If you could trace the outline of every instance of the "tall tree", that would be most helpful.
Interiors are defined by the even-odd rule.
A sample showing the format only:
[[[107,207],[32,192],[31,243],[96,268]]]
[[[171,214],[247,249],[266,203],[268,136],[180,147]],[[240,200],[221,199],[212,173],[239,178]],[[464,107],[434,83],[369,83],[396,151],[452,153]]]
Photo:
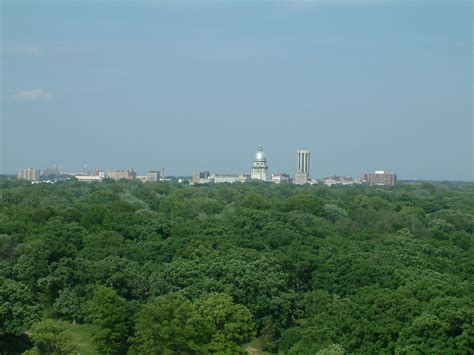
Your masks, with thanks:
[[[121,353],[125,352],[128,346],[127,341],[129,334],[129,310],[125,299],[117,294],[114,290],[104,287],[98,287],[94,292],[92,297],[87,306],[90,320],[98,328],[97,332],[93,335],[92,339],[101,353],[110,354]]]
[[[214,293],[204,296],[195,303],[196,312],[203,318],[212,335],[212,339],[208,347],[209,351],[220,353],[236,353],[245,351],[239,345],[249,341],[255,334],[255,324],[252,316],[247,307],[238,304],[234,304],[231,296],[226,294],[218,293]]]
[[[0,337],[11,335],[19,335],[28,329],[35,321],[39,320],[41,316],[42,306],[36,302],[31,292],[26,285],[19,282],[7,279],[0,279]]]
[[[178,293],[172,293],[158,297],[151,303],[143,306],[137,317],[135,329],[135,335],[133,339],[134,344],[133,349],[139,353],[148,354],[174,354],[197,353],[205,353],[206,348],[205,344],[209,342],[210,336],[210,330],[209,326],[195,311],[193,304]]]
[[[73,353],[77,348],[75,344],[73,343],[72,338],[69,332],[69,325],[62,321],[50,319],[48,319],[35,323],[30,330],[31,336],[36,348],[40,350],[43,353],[55,355],[64,355]]]

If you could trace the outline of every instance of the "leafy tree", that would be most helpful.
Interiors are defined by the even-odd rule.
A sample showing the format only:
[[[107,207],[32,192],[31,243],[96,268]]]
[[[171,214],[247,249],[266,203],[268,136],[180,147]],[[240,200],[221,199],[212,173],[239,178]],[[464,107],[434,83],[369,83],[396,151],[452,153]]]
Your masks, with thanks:
[[[36,346],[23,352],[22,351],[22,355],[41,355],[41,353],[39,349]]]
[[[149,304],[144,305],[142,309],[138,314],[135,326],[135,334],[133,338],[134,345],[132,349],[140,353],[155,354],[205,353],[206,345],[210,341],[211,324],[203,320],[196,312],[192,303],[184,298],[180,293],[171,293],[166,295],[158,297]]]
[[[33,239],[33,240],[20,244],[17,248],[17,252],[20,256],[15,264],[14,269],[15,273],[20,280],[26,283],[29,287],[33,289],[37,288],[37,280],[48,275],[48,260],[49,254],[46,240],[40,239]]]
[[[74,323],[77,321],[82,322],[85,318],[85,312],[84,307],[85,299],[78,294],[77,291],[67,288],[59,292],[59,296],[55,301],[53,305],[54,314],[59,317],[68,320],[72,321]]]
[[[330,220],[334,222],[339,219],[348,217],[348,214],[346,210],[333,204],[325,204],[323,208],[325,217]]]
[[[317,355],[342,355],[346,354],[346,351],[343,346],[342,346],[338,344],[332,344],[326,348],[323,349],[318,351],[316,354]]]
[[[0,234],[0,260],[4,261],[9,260],[11,261],[14,257],[14,252],[17,242],[14,237],[11,236],[7,234]],[[3,221],[1,220],[2,216],[0,214],[0,225],[2,225]]]
[[[69,326],[66,322],[51,319],[48,319],[35,323],[30,330],[31,336],[36,348],[45,353],[50,354],[72,354],[76,349],[76,345],[72,342],[72,338],[68,330]]]
[[[28,329],[31,325],[31,324],[40,319],[42,307],[34,298],[31,292],[25,284],[8,279],[0,279],[0,337],[7,335],[19,335]]]
[[[437,316],[427,313],[425,313],[414,319],[412,323],[400,333],[400,337],[397,344],[397,352],[401,354],[422,353],[455,353],[456,351],[452,343],[447,341],[445,334],[449,325],[442,321]]]
[[[239,353],[253,330],[264,350],[289,354],[315,354],[319,352],[376,353],[442,352],[468,354],[474,346],[473,301],[474,237],[474,183],[398,184],[392,187],[338,187],[281,185],[260,183],[189,186],[172,182],[147,184],[125,181],[90,184],[68,181],[51,184],[33,184],[0,178],[0,348],[6,353],[19,353],[32,345],[25,341],[25,331],[39,319],[44,307],[48,316],[97,325],[96,341],[102,354],[132,351],[143,353]]]
[[[56,262],[52,262],[48,268],[49,271],[47,276],[42,278],[38,279],[36,283],[38,288],[43,291],[50,304],[52,304],[60,294],[61,290],[69,288],[75,285],[79,285],[85,282],[88,278],[87,273],[80,266],[78,259],[67,258],[65,257]]]
[[[445,232],[453,232],[455,229],[453,225],[449,223],[446,220],[439,218],[435,219],[434,219],[428,223],[428,227],[433,228],[433,229]]]
[[[97,262],[89,263],[90,271],[93,272],[96,282],[108,287],[112,288],[120,295],[128,300],[137,299],[144,299],[148,291],[148,281],[141,266],[136,262],[124,257],[110,256]]]
[[[286,353],[297,343],[301,340],[302,336],[303,328],[299,326],[294,326],[296,327],[292,327],[285,330],[278,341],[278,348],[281,352]]]
[[[126,245],[124,243],[124,239],[119,233],[112,231],[105,231],[97,233],[91,234],[84,238],[84,247],[81,252],[84,257],[91,260],[100,260],[112,255],[120,256],[122,252]]]
[[[196,312],[202,317],[211,333],[212,337],[210,344],[207,345],[209,351],[220,353],[232,353],[245,352],[239,345],[249,341],[255,334],[255,325],[250,312],[245,306],[234,304],[231,296],[220,293],[214,293],[204,296],[195,303]]]
[[[447,324],[447,328],[445,336],[446,341],[455,344],[453,345],[461,354],[466,349],[470,349],[474,348],[474,300],[469,297],[456,297],[448,296],[435,299],[430,304],[430,311],[438,316],[439,319]]]
[[[123,353],[128,348],[127,339],[129,335],[129,310],[125,299],[120,296],[112,289],[104,287],[98,287],[95,291],[87,306],[89,318],[93,324],[97,326],[98,329],[92,338],[98,349],[101,353],[111,354],[118,353]]]

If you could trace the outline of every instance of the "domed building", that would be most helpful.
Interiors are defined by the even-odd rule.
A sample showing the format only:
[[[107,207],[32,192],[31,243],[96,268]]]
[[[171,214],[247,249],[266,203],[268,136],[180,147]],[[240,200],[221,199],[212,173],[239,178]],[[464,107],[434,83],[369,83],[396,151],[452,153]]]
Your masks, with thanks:
[[[259,145],[252,166],[251,175],[251,179],[267,181],[267,174],[268,168],[265,154],[262,149],[262,145]]]

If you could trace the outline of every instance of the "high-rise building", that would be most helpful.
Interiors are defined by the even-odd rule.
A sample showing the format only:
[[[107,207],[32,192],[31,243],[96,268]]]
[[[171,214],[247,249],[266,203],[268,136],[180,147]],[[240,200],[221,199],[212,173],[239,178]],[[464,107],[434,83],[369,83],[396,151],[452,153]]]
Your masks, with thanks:
[[[395,185],[395,184],[397,180],[397,175],[392,173],[385,173],[385,171],[376,171],[373,173],[367,173],[363,175],[362,181],[363,183],[371,186],[376,185],[386,185],[391,186]]]
[[[261,180],[266,181],[267,179],[267,173],[268,169],[266,157],[264,152],[263,151],[262,145],[259,145],[252,165],[251,174],[251,179],[257,180]]]
[[[298,149],[296,156],[296,170],[295,181],[294,179],[295,184],[304,184],[308,183],[309,179],[310,163],[310,151],[307,149]]]
[[[17,178],[22,179],[24,179],[30,181],[39,181],[40,177],[40,170],[31,168],[27,168],[25,169],[18,169],[17,174]]]

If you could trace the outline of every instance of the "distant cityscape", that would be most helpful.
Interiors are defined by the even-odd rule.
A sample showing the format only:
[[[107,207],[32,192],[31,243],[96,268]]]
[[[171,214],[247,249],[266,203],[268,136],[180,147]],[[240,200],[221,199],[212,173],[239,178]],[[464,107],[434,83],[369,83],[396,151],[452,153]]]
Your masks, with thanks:
[[[397,174],[378,170],[371,173],[365,173],[362,177],[354,179],[346,176],[330,176],[318,179],[310,179],[310,161],[311,153],[309,149],[297,149],[296,154],[296,167],[294,177],[285,172],[268,175],[267,157],[263,150],[263,146],[259,144],[249,172],[225,174],[206,171],[193,171],[190,179],[180,178],[179,182],[188,183],[192,185],[219,183],[243,183],[253,181],[263,181],[278,184],[295,184],[299,185],[312,184],[320,184],[329,186],[338,185],[358,185],[381,186],[394,186],[397,181]],[[64,173],[60,165],[44,169],[41,173],[40,169],[30,168],[18,169],[16,178],[27,180],[36,183],[44,182],[49,183],[73,178],[82,182],[101,182],[105,179],[120,180],[137,180],[144,183],[170,180],[165,177],[164,170],[150,170],[146,175],[138,176],[133,168],[122,170],[110,170],[106,172],[99,169],[90,171],[85,167],[80,173]]]

